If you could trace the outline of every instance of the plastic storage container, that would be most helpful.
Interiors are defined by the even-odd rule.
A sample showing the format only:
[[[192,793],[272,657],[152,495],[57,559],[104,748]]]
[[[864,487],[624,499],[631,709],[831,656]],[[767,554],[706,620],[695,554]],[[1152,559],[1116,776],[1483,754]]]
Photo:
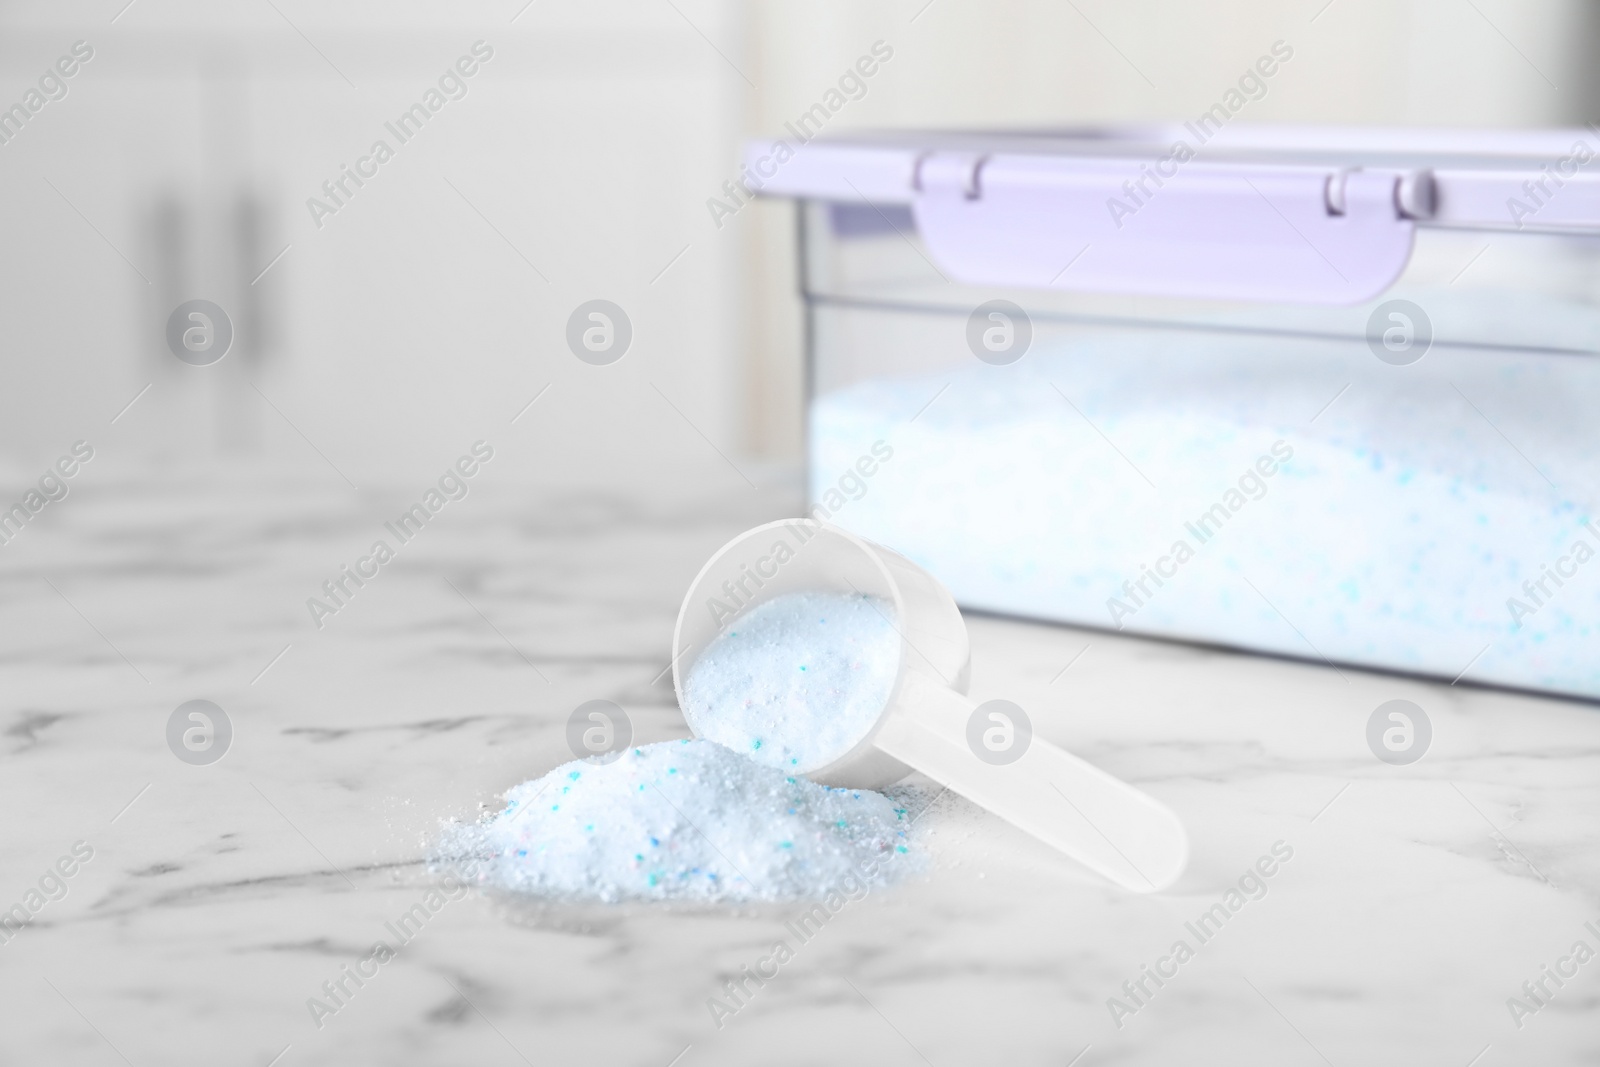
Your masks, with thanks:
[[[1185,127],[1071,134],[892,134],[747,146],[746,178],[763,195],[798,199],[808,338],[808,465],[813,514],[902,553],[942,580],[963,607],[1462,680],[1600,697],[1600,524],[1593,507],[1600,485],[1600,136],[1589,130],[1526,133]]]

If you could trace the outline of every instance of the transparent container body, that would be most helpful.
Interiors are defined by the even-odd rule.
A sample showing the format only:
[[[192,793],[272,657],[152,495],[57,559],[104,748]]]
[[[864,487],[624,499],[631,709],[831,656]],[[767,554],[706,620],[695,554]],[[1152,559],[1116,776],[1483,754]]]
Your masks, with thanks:
[[[1600,236],[1421,226],[1405,273],[1381,297],[1351,308],[1241,304],[967,287],[947,280],[920,242],[907,207],[800,201],[801,285],[808,312],[808,468],[812,513],[906,556],[945,584],[964,608],[1473,682],[1600,698],[1600,525],[1593,510],[1600,470]],[[1014,363],[979,359],[983,331],[1006,323],[973,312],[994,299],[1020,306],[1032,337]]]

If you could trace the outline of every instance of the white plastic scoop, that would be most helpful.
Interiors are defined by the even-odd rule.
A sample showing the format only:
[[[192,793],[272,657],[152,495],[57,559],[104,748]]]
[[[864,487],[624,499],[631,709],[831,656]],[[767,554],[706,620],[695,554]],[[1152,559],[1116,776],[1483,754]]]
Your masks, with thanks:
[[[827,524],[807,519],[786,519],[749,530],[720,549],[695,578],[680,610],[674,638],[674,681],[680,703],[696,735],[705,735],[684,698],[684,682],[695,660],[729,624],[756,605],[783,594],[810,591],[866,594],[892,603],[901,640],[899,669],[890,697],[870,730],[850,750],[820,766],[794,768],[820,784],[880,789],[917,769],[1130,891],[1151,893],[1174,883],[1189,858],[1187,837],[1179,818],[1162,803],[1075,756],[1040,739],[1030,738],[1018,759],[999,765],[979,756],[968,729],[978,705],[965,696],[970,674],[970,646],[964,622],[950,594],[939,582],[902,556]]]

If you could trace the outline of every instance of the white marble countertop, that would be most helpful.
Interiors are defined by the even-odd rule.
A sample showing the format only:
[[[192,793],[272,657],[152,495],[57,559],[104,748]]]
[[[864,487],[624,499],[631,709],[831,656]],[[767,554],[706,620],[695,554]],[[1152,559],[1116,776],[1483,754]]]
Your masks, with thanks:
[[[794,508],[779,492],[651,505],[594,497],[531,499],[486,485],[439,517],[319,632],[304,606],[321,582],[363,552],[404,499],[240,476],[87,484],[0,554],[3,640],[1,909],[18,904],[79,841],[93,853],[0,949],[1,1064],[607,1063],[649,1065],[878,1063],[891,1064],[1556,1064],[1600,1061],[1600,961],[1571,961],[1574,942],[1600,946],[1600,711],[1589,705],[973,616],[974,696],[1010,698],[1029,710],[1037,732],[1163,798],[1187,820],[1195,851],[1177,889],[1149,898],[1122,893],[948,793],[918,818],[917,834],[932,863],[926,877],[849,904],[720,1030],[705,1006],[725,980],[766,953],[795,907],[692,915],[644,908],[533,910],[471,894],[447,904],[319,1029],[306,1005],[431,889],[421,859],[445,818],[474,817],[502,791],[567,759],[562,725],[577,703],[605,696],[629,710],[641,742],[685,734],[664,669],[678,600],[699,564],[731,534]],[[224,707],[236,734],[220,763],[191,767],[169,752],[163,731],[174,707],[199,697]],[[1409,767],[1380,763],[1364,740],[1370,712],[1393,697],[1423,706],[1435,730],[1430,752]],[[1187,928],[1277,842],[1293,856],[1203,944]],[[1118,1026],[1107,1004],[1182,939],[1195,951]],[[1518,1026],[1506,1004],[1547,966],[1578,969]]]

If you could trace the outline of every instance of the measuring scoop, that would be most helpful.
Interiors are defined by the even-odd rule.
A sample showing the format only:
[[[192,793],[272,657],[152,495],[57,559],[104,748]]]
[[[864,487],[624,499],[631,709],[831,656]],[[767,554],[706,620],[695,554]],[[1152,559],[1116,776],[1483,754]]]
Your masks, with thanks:
[[[936,579],[901,555],[831,525],[809,519],[785,519],[748,530],[720,549],[697,575],[681,607],[674,636],[673,682],[692,729],[702,735],[684,696],[684,682],[695,661],[727,626],[761,603],[787,593],[826,591],[869,595],[893,605],[900,660],[891,694],[873,726],[847,751],[820,765],[793,769],[824,785],[878,789],[897,781],[915,769],[1024,830],[1125,889],[1148,893],[1168,887],[1181,875],[1188,858],[1188,840],[1180,819],[1162,803],[1072,754],[1020,729],[1002,701],[980,706],[965,695],[970,683],[970,645],[964,621],[951,595]],[[1018,747],[1021,752],[996,750],[996,743]]]

